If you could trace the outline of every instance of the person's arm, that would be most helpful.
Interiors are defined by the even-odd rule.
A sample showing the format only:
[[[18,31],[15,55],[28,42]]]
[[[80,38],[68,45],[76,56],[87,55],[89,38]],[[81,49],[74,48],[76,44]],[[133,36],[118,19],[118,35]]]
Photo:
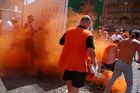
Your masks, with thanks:
[[[96,56],[95,52],[93,48],[87,48],[87,49],[89,56],[93,62],[95,66],[96,64],[97,66],[96,60]]]
[[[120,47],[120,43],[119,43],[114,47],[113,51],[115,54],[115,58],[117,59],[118,58],[118,54]]]
[[[138,58],[137,63],[140,63],[140,43],[136,43],[136,47],[138,55]]]
[[[120,40],[123,40],[122,36],[120,35],[119,34]]]
[[[137,61],[139,64],[140,62],[140,50],[138,54],[139,57]]]
[[[60,46],[61,45],[64,45],[65,39],[65,34],[64,34],[59,41]]]
[[[96,66],[97,63],[96,62],[95,56],[96,57],[94,49],[95,49],[94,43],[93,40],[93,36],[89,36],[86,41],[86,45],[87,51],[89,55],[89,56]]]

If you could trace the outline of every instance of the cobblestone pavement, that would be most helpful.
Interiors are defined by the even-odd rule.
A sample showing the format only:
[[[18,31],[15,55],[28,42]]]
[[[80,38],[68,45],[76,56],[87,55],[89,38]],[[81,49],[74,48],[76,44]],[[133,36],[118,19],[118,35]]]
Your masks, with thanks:
[[[66,93],[66,89],[65,82],[60,78],[56,76],[57,77],[36,77],[32,78],[30,77],[26,77],[22,75],[18,75],[20,76],[15,76],[7,77],[0,79],[0,93]],[[140,64],[134,63],[133,64],[134,79],[133,92],[131,93],[140,93],[140,79],[139,81],[140,75]],[[92,84],[88,82],[87,81],[84,87],[80,89],[82,91],[79,93],[102,93],[102,90],[98,88]]]
[[[133,68],[134,66],[133,71],[133,75],[134,73],[133,78],[133,83],[134,81],[133,85],[133,89],[132,93],[140,93],[140,64],[136,63],[133,63]]]

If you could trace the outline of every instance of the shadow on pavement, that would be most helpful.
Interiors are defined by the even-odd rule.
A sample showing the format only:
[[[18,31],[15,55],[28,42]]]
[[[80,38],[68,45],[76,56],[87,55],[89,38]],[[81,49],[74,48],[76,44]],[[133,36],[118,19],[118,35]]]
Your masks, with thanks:
[[[48,76],[40,75],[33,77],[31,77],[23,74],[21,75],[16,75],[6,76],[2,78],[2,80],[7,90],[9,90],[21,87],[28,85],[37,84],[45,91],[47,91],[58,88],[65,85],[64,81],[59,77],[57,76]]]

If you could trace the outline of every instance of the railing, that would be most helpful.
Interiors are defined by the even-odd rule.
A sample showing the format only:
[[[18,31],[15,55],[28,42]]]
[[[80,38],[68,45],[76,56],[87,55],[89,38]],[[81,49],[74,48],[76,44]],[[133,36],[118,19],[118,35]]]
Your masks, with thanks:
[[[1,8],[0,11],[4,11],[13,12],[17,12],[21,13],[22,11],[9,9]]]

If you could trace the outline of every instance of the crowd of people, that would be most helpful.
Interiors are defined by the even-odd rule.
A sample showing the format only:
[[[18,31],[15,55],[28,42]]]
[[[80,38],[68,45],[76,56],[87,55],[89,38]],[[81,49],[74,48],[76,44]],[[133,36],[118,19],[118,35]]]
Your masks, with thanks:
[[[100,28],[98,34],[97,39],[103,41],[111,41],[118,40],[122,40],[126,38],[129,38],[130,34],[127,30],[123,29],[117,29],[112,32],[109,32],[105,29]]]

